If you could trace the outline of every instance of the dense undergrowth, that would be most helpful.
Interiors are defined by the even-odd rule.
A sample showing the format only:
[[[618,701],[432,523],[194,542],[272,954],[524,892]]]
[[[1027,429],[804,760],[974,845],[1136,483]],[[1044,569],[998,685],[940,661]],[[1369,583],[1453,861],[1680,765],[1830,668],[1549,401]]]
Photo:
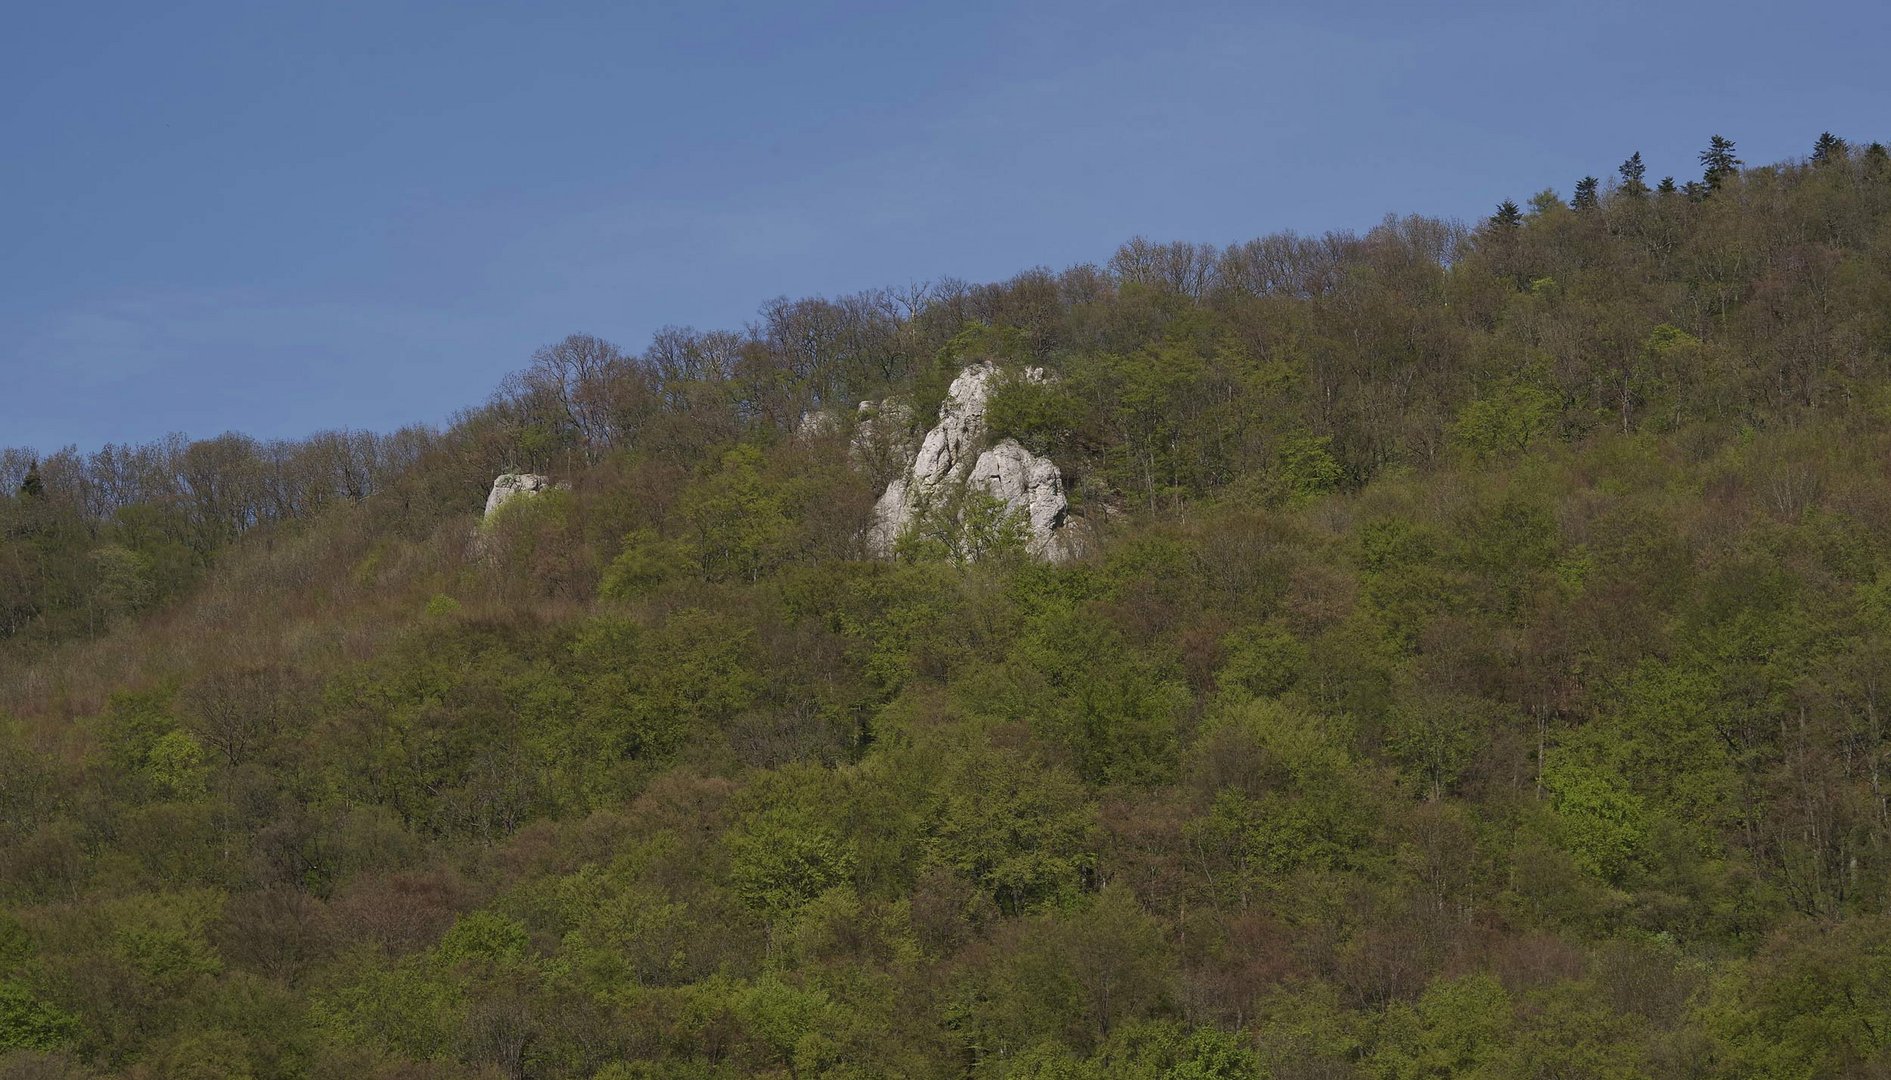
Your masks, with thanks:
[[[1891,1075],[1891,734],[1891,160],[1824,141],[1814,160],[1739,172],[1717,160],[1689,190],[1649,190],[1637,171],[1567,207],[1550,194],[1471,229],[1414,217],[1357,236],[1275,237],[1225,249],[1131,243],[1107,267],[770,307],[745,334],[668,331],[640,357],[572,337],[449,430],[263,447],[240,438],[12,462],[0,525],[6,639],[0,669],[0,1076],[296,1077],[1815,1077]],[[1059,568],[1001,551],[974,563],[863,559],[870,502],[897,462],[884,444],[848,450],[853,401],[905,393],[923,424],[957,368],[975,358],[1045,366],[1056,378],[999,390],[991,423],[1063,465],[1097,551]],[[506,467],[548,470],[573,485],[476,524],[485,482]],[[796,435],[814,409],[843,419]]]

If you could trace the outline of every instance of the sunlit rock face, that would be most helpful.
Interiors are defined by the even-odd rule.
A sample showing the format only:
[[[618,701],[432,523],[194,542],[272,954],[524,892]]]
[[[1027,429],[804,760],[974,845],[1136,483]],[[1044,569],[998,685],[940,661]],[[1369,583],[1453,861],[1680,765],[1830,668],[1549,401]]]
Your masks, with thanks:
[[[900,539],[934,508],[948,506],[969,489],[997,498],[1007,514],[1015,514],[1026,524],[1028,550],[1039,557],[1061,562],[1075,552],[1063,530],[1068,508],[1060,472],[1054,464],[1009,438],[989,446],[986,423],[987,402],[999,374],[996,365],[988,362],[968,366],[951,382],[936,423],[924,436],[904,473],[892,481],[877,502],[868,544],[875,555],[891,558]],[[884,403],[863,403],[862,407],[889,419],[904,416]],[[1043,379],[1041,369],[1026,369],[1026,379]]]
[[[487,500],[484,513],[486,518],[490,518],[499,508],[516,497],[536,495],[554,486],[548,477],[534,474],[509,473],[498,476],[494,481]]]
[[[1006,438],[980,454],[972,467],[968,483],[1003,502],[1008,511],[1021,513],[1028,526],[1027,547],[1033,555],[1061,562],[1065,554],[1059,542],[1068,507],[1060,472],[1047,458],[1035,455],[1014,440]]]

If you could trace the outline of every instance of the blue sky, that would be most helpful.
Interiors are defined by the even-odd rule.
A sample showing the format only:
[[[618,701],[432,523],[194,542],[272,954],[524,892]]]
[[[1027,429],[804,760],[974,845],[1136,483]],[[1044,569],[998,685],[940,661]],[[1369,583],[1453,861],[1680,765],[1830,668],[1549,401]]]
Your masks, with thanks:
[[[638,350],[664,324],[739,327],[769,297],[836,293],[937,277],[995,280],[1030,266],[1102,261],[1130,235],[1226,243],[1284,229],[1366,228],[1390,211],[1480,217],[1497,201],[1603,174],[1638,148],[1655,174],[1691,175],[1709,133],[1727,133],[1754,164],[1804,154],[1821,129],[1863,140],[1891,138],[1891,78],[1881,61],[1891,7],[1878,3],[1162,3],[627,3],[183,2],[10,5],[0,34],[0,444],[51,448],[241,430],[264,438],[435,421],[480,400],[539,345],[582,330]]]

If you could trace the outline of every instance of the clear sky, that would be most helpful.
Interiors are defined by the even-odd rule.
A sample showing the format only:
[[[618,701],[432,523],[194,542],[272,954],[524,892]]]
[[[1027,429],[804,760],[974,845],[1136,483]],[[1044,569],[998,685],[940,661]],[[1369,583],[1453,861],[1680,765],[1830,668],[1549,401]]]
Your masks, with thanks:
[[[582,330],[639,351],[659,326],[739,327],[771,296],[829,294],[945,276],[994,281],[1031,266],[1100,262],[1131,235],[1225,243],[1284,229],[1366,228],[1391,211],[1474,218],[1500,200],[1603,175],[1638,148],[1655,176],[1697,174],[1695,155],[1712,132],[1732,136],[1750,164],[1806,154],[1819,131],[1891,141],[1891,6],[1881,2],[1307,3],[611,3],[205,2],[9,3],[0,31],[0,444],[56,448],[241,430],[264,438],[435,421],[481,399],[539,345]]]

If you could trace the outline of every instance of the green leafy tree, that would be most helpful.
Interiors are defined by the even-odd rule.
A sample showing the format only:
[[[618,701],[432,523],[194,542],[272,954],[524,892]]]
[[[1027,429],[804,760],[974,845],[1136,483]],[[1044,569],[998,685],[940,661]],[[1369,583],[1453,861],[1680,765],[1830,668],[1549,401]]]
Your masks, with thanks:
[[[55,1050],[74,1043],[80,1034],[80,1025],[76,1017],[44,1000],[25,985],[11,979],[0,980],[0,1050]]]
[[[1551,797],[1559,841],[1581,867],[1607,881],[1618,882],[1638,855],[1649,831],[1643,800],[1613,776],[1599,769],[1571,762],[1561,762],[1544,769],[1543,782]]]
[[[1345,480],[1345,469],[1331,452],[1332,440],[1331,436],[1315,436],[1309,433],[1298,433],[1282,439],[1276,454],[1276,478],[1285,503],[1294,505],[1340,488]]]
[[[1223,663],[1216,675],[1216,684],[1224,693],[1237,692],[1257,696],[1274,696],[1286,692],[1301,678],[1309,659],[1309,648],[1281,622],[1276,621],[1260,626],[1242,628],[1232,632],[1222,640]]]
[[[772,975],[766,975],[747,988],[736,1000],[735,1011],[746,1029],[767,1048],[774,1059],[789,1067],[791,1075],[820,1076],[831,1062],[832,1050],[826,1031],[834,1025],[833,1007],[827,995],[818,989],[805,989],[791,985]]]
[[[209,771],[205,763],[203,749],[192,736],[182,730],[173,730],[159,737],[152,745],[145,762],[145,773],[154,789],[173,799],[201,798],[205,793]]]
[[[1539,441],[1552,430],[1560,412],[1560,404],[1552,392],[1533,383],[1514,379],[1504,379],[1462,408],[1450,431],[1453,443],[1472,458],[1485,459],[1518,452]]]
[[[857,862],[857,852],[850,840],[809,810],[790,806],[775,806],[743,820],[727,837],[731,876],[737,895],[749,906],[772,918],[789,914],[829,890],[850,882]]]
[[[693,529],[695,546],[703,575],[710,581],[743,580],[753,582],[782,559],[792,525],[784,492],[762,473],[763,456],[754,446],[743,445],[724,453],[713,472],[690,487],[681,498],[681,511]]]
[[[687,566],[689,555],[685,545],[663,539],[654,530],[645,528],[624,535],[620,552],[605,569],[600,581],[599,592],[604,598],[619,601],[635,600],[656,587],[679,576]]]
[[[1490,975],[1478,974],[1432,983],[1414,1004],[1395,1003],[1381,1023],[1378,1045],[1368,1062],[1371,1074],[1389,1080],[1439,1080],[1500,1075],[1489,1067],[1512,1036],[1511,1002],[1503,986]]]
[[[1118,1029],[1084,1065],[1090,1070],[1086,1076],[1123,1078],[1127,1080],[1260,1080],[1264,1076],[1259,1057],[1242,1035],[1210,1027],[1189,1028],[1177,1022],[1156,1020],[1126,1025]]]
[[[1752,1077],[1764,1080],[1807,1080],[1826,1076],[1865,1075],[1891,1060],[1891,935],[1883,918],[1875,916],[1831,926],[1801,926],[1779,934],[1752,960],[1731,966],[1713,985],[1701,1008],[1701,1018],[1721,1051],[1719,1075]]]
[[[1166,1006],[1173,992],[1174,961],[1158,927],[1126,888],[1109,888],[1080,910],[1043,916],[1022,926],[1019,939],[984,982],[977,1000],[965,1008],[964,1032],[982,1054],[1006,1055],[1050,1040],[1085,1054],[1102,1045],[1124,1025],[1155,1016]]]
[[[961,874],[984,889],[1002,911],[1015,914],[1073,900],[1094,877],[1099,839],[1094,809],[1082,784],[1067,772],[1013,753],[990,750],[967,750],[951,754],[936,766],[936,783],[928,798],[927,815],[931,823],[924,845],[928,858]]]

